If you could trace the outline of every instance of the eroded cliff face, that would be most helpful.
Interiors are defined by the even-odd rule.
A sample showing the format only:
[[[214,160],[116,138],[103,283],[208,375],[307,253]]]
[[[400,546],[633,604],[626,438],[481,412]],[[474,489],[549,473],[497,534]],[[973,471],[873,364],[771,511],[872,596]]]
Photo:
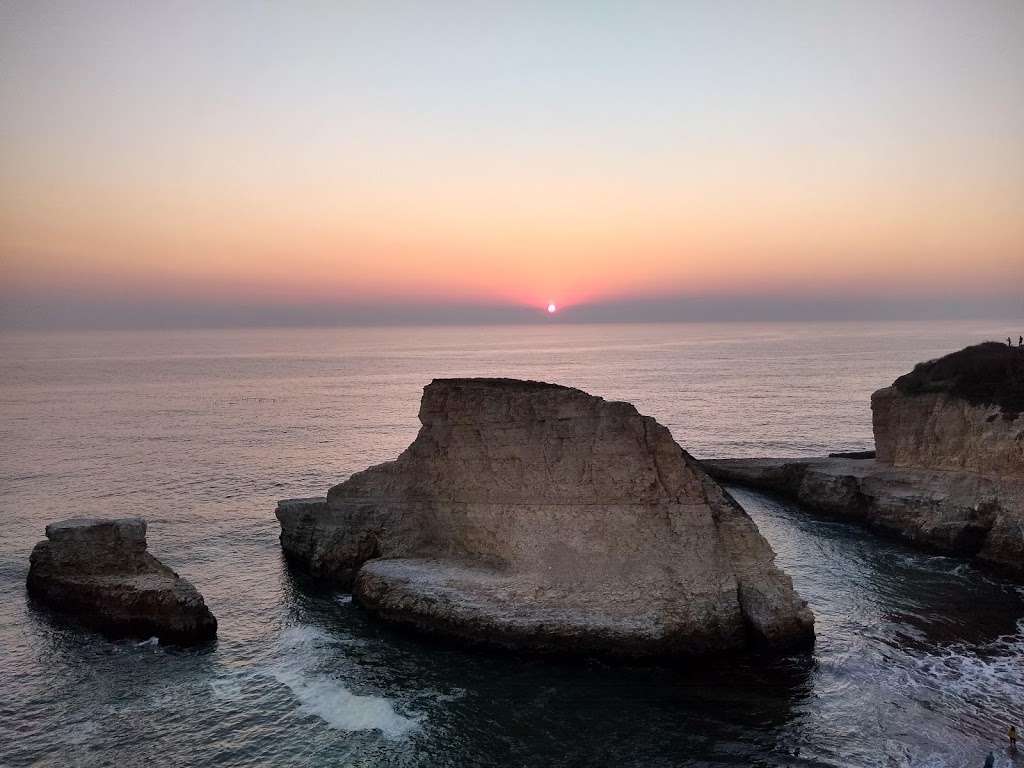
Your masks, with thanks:
[[[629,655],[705,653],[761,645],[777,649],[805,645],[813,639],[813,617],[784,574],[774,566],[774,554],[744,511],[675,443],[667,429],[626,403],[608,402],[578,390],[543,383],[492,379],[436,380],[425,388],[420,410],[421,430],[409,448],[395,461],[360,472],[330,490],[326,499],[281,501],[277,510],[285,553],[315,573],[352,588],[357,599],[373,613],[397,623],[490,644],[558,651],[604,651]]]
[[[962,399],[943,393],[906,395],[892,386],[874,392],[871,399],[877,460],[898,467],[975,471],[982,474],[1024,476],[1024,417],[1014,412],[1007,412],[996,405],[974,405]]]
[[[965,470],[993,476],[1024,477],[1024,350],[988,342],[921,364],[890,386],[875,392],[871,399],[877,461],[891,466],[943,470]]]

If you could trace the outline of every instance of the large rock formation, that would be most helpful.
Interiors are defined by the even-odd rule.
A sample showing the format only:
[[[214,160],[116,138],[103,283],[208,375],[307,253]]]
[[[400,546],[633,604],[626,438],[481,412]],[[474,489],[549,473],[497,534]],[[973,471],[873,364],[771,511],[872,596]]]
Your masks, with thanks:
[[[785,650],[813,641],[813,616],[774,563],[774,554],[743,510],[674,442],[668,430],[627,403],[608,402],[575,389],[543,383],[494,379],[436,380],[425,388],[420,409],[421,432],[397,460],[360,472],[330,490],[326,498],[281,501],[278,507],[282,547],[291,560],[347,589],[372,613],[396,623],[477,642],[550,651],[599,651],[625,655],[694,654],[759,646]]]
[[[993,342],[986,342],[917,366],[912,372],[897,379],[893,385],[875,392],[871,400],[877,457],[880,462],[899,467],[972,471],[987,475],[1024,477],[1024,354],[1024,350]]]
[[[111,634],[125,636],[157,637],[163,642],[188,644],[205,641],[215,636],[217,624],[199,592],[190,584],[147,552],[146,522],[138,517],[112,520],[73,519],[51,524],[46,527],[47,540],[39,542],[33,550],[27,584],[30,596],[51,607]]]
[[[875,456],[855,461],[852,454],[835,454],[826,459],[759,459],[709,460],[702,463],[716,479],[783,493],[817,510],[857,520],[931,549],[974,557],[1005,572],[1024,576],[1024,416],[1024,350],[989,341],[920,365],[888,387],[873,393],[871,401],[876,448]]]
[[[816,511],[857,522],[932,550],[974,558],[980,563],[1011,575],[1024,576],[1024,479],[996,478],[972,472],[891,467],[873,459],[828,458],[792,459],[779,458],[707,460],[702,462],[709,474],[721,482],[743,485],[785,495]]]

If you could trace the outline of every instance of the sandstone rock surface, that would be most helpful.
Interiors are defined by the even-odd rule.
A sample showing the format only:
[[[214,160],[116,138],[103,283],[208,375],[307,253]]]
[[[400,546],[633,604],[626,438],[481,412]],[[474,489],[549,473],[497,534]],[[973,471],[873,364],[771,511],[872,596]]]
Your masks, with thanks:
[[[314,573],[352,590],[358,602],[383,619],[422,630],[500,646],[560,652],[602,652],[625,655],[689,655],[761,646],[774,649],[796,648],[813,642],[813,616],[774,562],[774,553],[744,511],[675,443],[668,430],[627,403],[609,402],[575,389],[545,383],[498,379],[441,379],[425,387],[420,409],[421,428],[415,441],[396,460],[359,472],[330,490],[326,498],[287,500],[277,506],[285,555]]]
[[[189,583],[146,551],[146,522],[139,518],[102,520],[80,518],[54,523],[46,527],[47,540],[39,542],[33,550],[27,584],[30,595],[48,606],[111,634],[127,636],[157,637],[163,642],[190,644],[209,640],[215,636],[217,624],[199,592]]]
[[[912,372],[896,380],[892,386],[876,391],[871,399],[877,458],[879,462],[899,467],[972,471],[986,475],[1024,478],[1024,377],[1024,350],[993,342],[986,342],[917,366]]]
[[[701,463],[715,479],[779,493],[818,511],[856,521],[936,551],[965,556],[1010,575],[1024,577],[1024,479],[990,477],[975,472],[900,468],[870,459],[819,458],[809,459],[766,458],[706,460]]]
[[[1024,573],[1024,350],[989,341],[916,366],[912,371],[871,396],[876,452],[837,453],[821,459],[725,459],[702,462],[715,479],[781,493],[817,510],[855,520],[923,546],[965,556],[1019,577]]]

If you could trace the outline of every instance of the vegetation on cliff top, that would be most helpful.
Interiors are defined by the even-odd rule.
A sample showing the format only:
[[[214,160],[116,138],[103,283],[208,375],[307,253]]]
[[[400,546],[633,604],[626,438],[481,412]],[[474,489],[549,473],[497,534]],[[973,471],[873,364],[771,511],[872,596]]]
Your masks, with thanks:
[[[913,371],[898,378],[893,385],[901,392],[910,395],[934,392],[945,392],[976,405],[998,404],[1006,413],[1018,413],[1024,410],[1024,349],[997,342],[984,342],[933,360],[916,365]]]

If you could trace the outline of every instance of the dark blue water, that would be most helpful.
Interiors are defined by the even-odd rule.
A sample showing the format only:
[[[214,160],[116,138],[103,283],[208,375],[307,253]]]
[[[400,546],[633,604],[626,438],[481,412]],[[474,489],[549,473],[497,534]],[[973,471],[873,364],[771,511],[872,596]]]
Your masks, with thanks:
[[[735,490],[817,615],[818,643],[813,654],[661,666],[555,661],[477,652],[398,633],[370,621],[348,599],[290,573],[280,557],[273,507],[277,498],[321,492],[354,470],[394,456],[415,436],[419,389],[434,375],[508,375],[553,380],[632,402],[670,427],[680,443],[699,455],[805,455],[871,444],[867,394],[924,358],[1006,331],[983,325],[838,324],[823,326],[596,326],[482,329],[303,330],[159,334],[20,335],[0,337],[0,694],[0,765],[645,766],[733,765],[980,766],[990,747],[1009,766],[1003,739],[1010,720],[1024,721],[1024,589],[951,559],[921,554],[843,524],[817,520],[786,503]],[[150,643],[114,642],[59,624],[31,607],[23,593],[28,553],[48,520],[83,514],[144,515],[150,522],[150,549],[200,588],[221,623],[217,644],[187,652]]]

